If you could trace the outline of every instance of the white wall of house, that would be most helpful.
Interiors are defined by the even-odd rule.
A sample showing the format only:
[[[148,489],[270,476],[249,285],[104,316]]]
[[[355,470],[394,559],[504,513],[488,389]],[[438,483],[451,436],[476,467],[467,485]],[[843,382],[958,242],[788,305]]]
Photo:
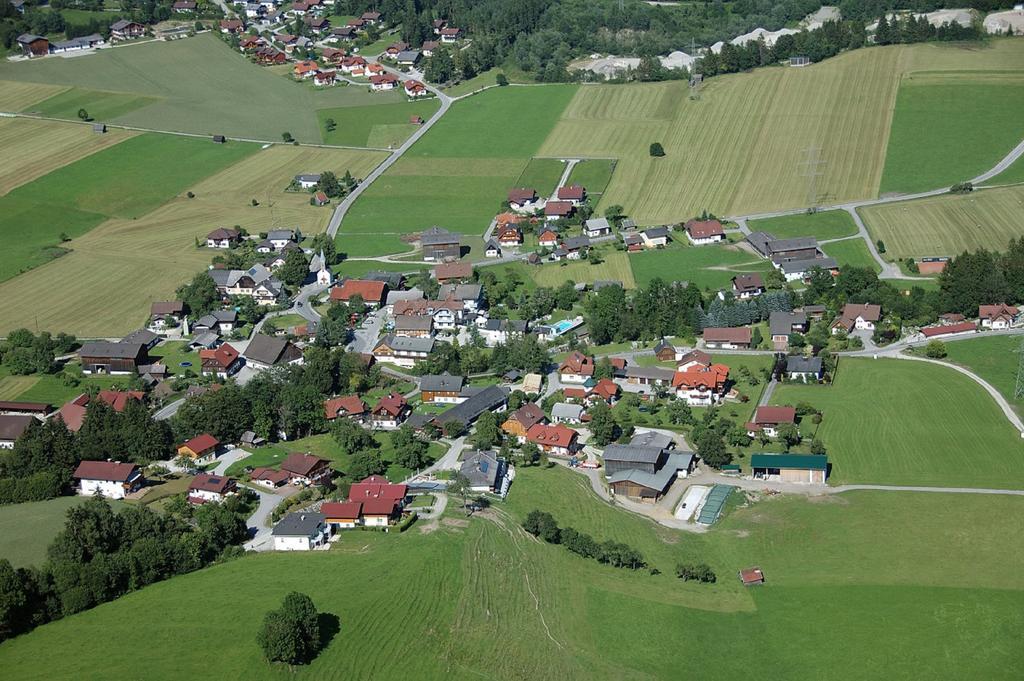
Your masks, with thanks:
[[[857,317],[855,321],[855,328],[859,330],[869,330],[873,331],[875,328],[875,324],[866,320],[861,317]]]
[[[362,515],[363,525],[370,527],[387,527],[389,516],[369,515],[371,516]]]
[[[126,493],[123,484],[119,482],[102,480],[92,480],[82,479],[79,484],[78,494],[82,496],[92,496],[98,493],[104,497],[111,499],[125,499]]]
[[[559,372],[559,376],[561,383],[581,384],[585,383],[589,377],[579,374]]]
[[[688,232],[687,237],[691,244],[696,245],[707,245],[716,243],[725,239],[724,235],[718,235],[709,237],[697,238],[692,237]]]

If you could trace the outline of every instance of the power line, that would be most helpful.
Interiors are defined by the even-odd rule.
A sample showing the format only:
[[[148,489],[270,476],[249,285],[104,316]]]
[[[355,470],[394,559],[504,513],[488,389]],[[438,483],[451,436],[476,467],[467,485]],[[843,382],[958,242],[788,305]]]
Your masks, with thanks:
[[[825,159],[819,158],[822,150],[820,147],[807,147],[802,152],[806,158],[798,164],[803,168],[801,175],[807,178],[807,201],[808,207],[815,207],[818,202],[818,181],[820,177],[824,175],[824,167],[828,164]]]

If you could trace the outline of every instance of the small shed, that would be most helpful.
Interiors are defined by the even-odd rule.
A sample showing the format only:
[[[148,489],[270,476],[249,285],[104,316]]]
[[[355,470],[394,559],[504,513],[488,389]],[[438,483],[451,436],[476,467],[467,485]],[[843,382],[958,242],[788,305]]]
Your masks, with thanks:
[[[213,135],[211,140],[215,143],[222,144],[226,142],[226,137],[223,135]]]
[[[742,585],[746,586],[762,585],[766,580],[762,571],[759,567],[754,567],[753,568],[743,569],[738,572]]]
[[[811,64],[811,61],[809,57],[801,55],[795,55],[790,57],[789,64],[790,62],[790,66],[797,67],[801,67],[806,66]]]
[[[92,126],[92,130],[94,133],[103,134],[107,132],[107,126],[102,123],[94,123]]]

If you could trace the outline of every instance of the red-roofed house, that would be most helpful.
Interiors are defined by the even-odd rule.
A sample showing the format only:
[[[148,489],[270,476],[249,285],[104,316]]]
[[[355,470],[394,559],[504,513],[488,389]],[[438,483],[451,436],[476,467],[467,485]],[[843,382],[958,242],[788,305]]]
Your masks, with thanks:
[[[796,410],[792,407],[785,407],[759,406],[756,410],[752,421],[746,424],[747,434],[751,437],[756,437],[759,432],[763,432],[767,437],[776,437],[778,433],[778,427],[783,424],[796,424]]]
[[[350,74],[357,70],[362,71],[367,66],[367,62],[363,57],[357,56],[351,56],[343,59],[338,67],[343,73]]]
[[[709,348],[734,349],[744,349],[750,347],[752,340],[752,331],[750,327],[724,327],[720,328],[705,328],[703,332],[704,345]]]
[[[76,432],[82,427],[90,398],[88,394],[83,393],[62,406],[56,415],[63,420],[69,431]],[[119,413],[123,412],[129,402],[135,400],[139,402],[143,401],[145,394],[140,391],[101,390],[96,396]]]
[[[267,467],[258,467],[253,470],[250,476],[251,481],[255,483],[272,489],[287,484],[291,477],[287,471],[277,470]]]
[[[523,234],[521,229],[517,223],[506,223],[498,227],[497,232],[497,237],[498,241],[501,246],[517,246],[522,244],[523,240]],[[557,243],[557,234],[555,238]]]
[[[545,247],[556,247],[558,243],[558,233],[551,229],[542,229],[538,235],[538,245]]]
[[[377,75],[372,75],[370,78],[370,89],[373,91],[386,91],[391,90],[397,87],[399,80],[396,76],[388,73]]]
[[[144,481],[141,471],[136,464],[106,461],[81,461],[73,474],[73,478],[78,481],[78,494],[82,496],[92,496],[97,494],[110,499],[123,499],[128,495],[138,490],[143,485]]]
[[[609,404],[613,404],[618,399],[621,387],[609,379],[604,378],[599,380],[595,386],[590,391],[589,397],[602,399]]]
[[[726,237],[720,221],[716,220],[691,220],[686,223],[685,228],[689,241],[695,245],[703,245],[712,244],[717,242],[724,241]]]
[[[228,477],[203,473],[196,476],[190,484],[188,492],[188,501],[193,504],[202,504],[210,502],[223,502],[227,497],[237,493],[236,481]]]
[[[527,441],[534,444],[546,453],[561,456],[569,456],[579,449],[578,438],[578,432],[562,424],[548,425],[537,423],[527,431]]]
[[[583,383],[593,376],[595,367],[594,359],[578,351],[572,351],[561,364],[559,368],[559,377],[562,382],[567,383]]]
[[[366,417],[369,410],[368,405],[357,395],[346,396],[331,398],[325,401],[324,405],[325,411],[325,418],[328,420],[334,420],[340,417],[347,418],[351,418],[362,422]]]
[[[386,527],[395,519],[400,515],[400,507],[398,503],[389,499],[380,498],[378,499],[368,499],[361,502],[361,521],[364,526],[375,527]]]
[[[244,23],[240,20],[236,19],[220,20],[220,29],[223,34],[234,34],[242,32],[244,29]]]
[[[346,528],[353,528],[360,524],[362,503],[355,501],[349,501],[347,502],[327,502],[321,505],[320,511],[325,517],[325,521],[329,524],[339,529]]]
[[[214,349],[200,349],[201,375],[212,375],[224,379],[233,374],[240,368],[242,363],[239,352],[229,344],[225,343]]]
[[[430,94],[425,85],[421,82],[414,79],[410,79],[405,82],[403,87],[407,96],[415,98],[429,95]]]
[[[373,499],[387,499],[399,503],[403,502],[408,492],[407,485],[392,483],[385,477],[378,475],[372,475],[356,483],[352,483],[349,493],[349,500],[363,502]]]
[[[446,43],[453,43],[458,41],[462,37],[462,33],[461,29],[454,27],[448,27],[440,30],[441,42]]]
[[[433,276],[440,284],[453,283],[471,280],[473,275],[473,264],[469,262],[456,261],[449,263],[442,263],[435,266],[433,270]]]
[[[321,70],[316,73],[313,78],[314,85],[318,87],[329,87],[335,85],[337,81],[337,72],[333,70]],[[317,205],[325,205],[327,197],[325,193],[323,196],[324,201]]]
[[[398,428],[408,417],[411,409],[403,396],[397,393],[393,392],[380,400],[370,413],[370,423],[374,428],[389,429]]]
[[[586,192],[585,188],[575,183],[574,185],[559,187],[556,196],[559,201],[567,201],[576,207],[586,199]]]
[[[523,188],[521,187],[508,190],[508,200],[509,206],[513,211],[524,212],[531,212],[538,208],[539,199],[536,190],[532,188]]]
[[[296,79],[304,80],[312,77],[319,71],[319,66],[316,61],[308,60],[304,60],[296,63],[293,68],[293,74]]]
[[[185,442],[176,449],[179,456],[185,456],[197,461],[202,461],[215,457],[220,443],[216,438],[207,433],[203,433]]]
[[[983,305],[979,306],[979,317],[982,327],[995,330],[1006,329],[1020,325],[1022,318],[1021,312],[1018,308],[1004,304],[999,304],[995,305]]]
[[[556,201],[547,201],[544,207],[544,215],[546,220],[556,220],[571,217],[575,209],[574,205],[570,202],[566,201]]]
[[[356,295],[360,296],[365,304],[374,307],[380,307],[386,300],[388,289],[386,282],[367,280],[349,279],[331,289],[330,300],[348,304],[351,297]]]
[[[921,334],[926,338],[934,338],[947,335],[963,333],[976,332],[978,328],[974,322],[961,322],[953,324],[945,324],[929,327],[925,327],[920,329]]]
[[[280,470],[289,474],[289,484],[295,484],[308,485],[323,484],[330,481],[332,471],[327,460],[315,456],[299,453],[292,453],[281,463]]]
[[[721,400],[725,394],[729,370],[727,366],[719,364],[713,364],[707,367],[697,367],[682,371],[675,372],[672,381],[672,385],[676,392],[676,397],[693,406],[709,406]]]

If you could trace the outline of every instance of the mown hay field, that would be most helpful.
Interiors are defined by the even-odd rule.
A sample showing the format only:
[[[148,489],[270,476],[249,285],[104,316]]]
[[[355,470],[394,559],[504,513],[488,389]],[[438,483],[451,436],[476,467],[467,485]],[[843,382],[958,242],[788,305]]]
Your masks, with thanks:
[[[737,679],[756,667],[766,678],[851,680],[866,678],[1015,678],[1014,632],[1020,628],[1024,583],[1016,567],[1021,529],[1017,519],[1024,503],[1018,498],[858,492],[814,501],[798,496],[768,499],[734,510],[707,534],[682,534],[598,501],[579,474],[559,468],[520,470],[510,498],[468,519],[451,500],[445,518],[429,533],[416,524],[406,533],[346,532],[328,552],[255,554],[153,585],[114,602],[40,628],[0,646],[0,657],[10,678],[80,678],[84,667],[98,677],[129,677],[139,664],[116,653],[128,648],[144,654],[148,679],[202,676],[209,670],[208,640],[218,639],[218,664],[250,679],[275,679],[287,674],[300,681],[336,678],[339,668],[351,679],[408,679],[410,660],[415,660],[415,678],[574,679]],[[340,626],[317,659],[290,672],[264,663],[256,639],[263,615],[293,589],[309,594],[320,611],[335,616]],[[563,525],[638,548],[658,573],[614,569],[528,537],[517,525],[533,509],[548,511]],[[681,561],[709,563],[719,577],[713,586],[680,582],[672,572]],[[759,589],[744,589],[735,578],[738,568],[761,565],[770,581]],[[717,642],[745,641],[724,657]]]
[[[834,386],[781,384],[772,396],[772,404],[791,405],[806,401],[822,411],[824,417],[815,434],[826,446],[832,468],[829,480],[832,484],[856,483],[1024,489],[1024,442],[991,397],[969,378],[945,367],[920,362],[891,359],[878,360],[841,358]],[[812,434],[816,427],[806,424]]]
[[[11,80],[0,80],[0,110],[11,113],[20,112],[34,104],[66,90],[68,86],[55,85],[43,83],[29,82],[19,82]]]
[[[715,289],[730,287],[732,277],[744,272],[767,272],[771,266],[767,261],[756,256],[751,252],[732,245],[691,246],[676,242],[665,248],[629,254],[635,278],[639,285],[646,286],[655,278],[660,278],[663,282],[686,281],[702,289],[708,288]],[[672,235],[677,239],[686,239],[682,232],[676,232]]]
[[[946,343],[947,360],[966,367],[994,386],[1006,400],[1014,405],[1019,413],[1024,413],[1024,396],[1016,397],[1015,392],[1022,345],[1020,336],[984,336]]]
[[[546,263],[542,265],[529,267],[527,271],[538,286],[557,288],[568,280],[578,283],[592,283],[596,281],[620,281],[625,288],[635,288],[636,282],[629,258],[625,252],[610,251],[601,253],[602,262],[593,266],[587,260],[571,261],[564,265],[560,263]]]
[[[822,245],[822,249],[826,255],[834,258],[841,267],[856,267],[873,269],[877,272],[881,272],[881,267],[873,257],[867,245],[862,238],[854,237]]]
[[[967,250],[983,248],[1004,250],[1009,240],[1021,236],[1024,211],[1024,185],[989,189],[961,195],[948,194],[921,199],[862,208],[860,213],[873,238],[884,240],[888,257],[895,258],[946,255],[952,256]]]
[[[348,146],[365,146],[385,148],[390,144],[397,147],[414,132],[418,126],[409,122],[412,116],[419,116],[427,120],[437,111],[439,104],[435,98],[422,101],[328,108],[317,110],[317,115],[324,143]],[[328,131],[324,123],[331,118],[336,124],[334,130]]]
[[[841,210],[833,210],[811,213],[800,213],[792,215],[747,221],[748,227],[753,231],[765,231],[780,239],[804,237],[815,237],[819,240],[841,238],[856,235],[859,230],[848,212]]]
[[[363,176],[383,159],[383,152],[297,147],[278,145],[255,153],[188,188],[196,196],[190,200],[183,192],[152,211],[141,215],[112,218],[65,245],[73,251],[47,264],[0,284],[0,333],[23,326],[85,335],[111,336],[131,331],[145,320],[151,302],[173,295],[175,289],[209,264],[212,252],[194,245],[215,227],[239,225],[255,233],[274,227],[300,228],[308,235],[324,230],[330,218],[332,207],[311,207],[307,192],[283,192],[294,174],[327,170]],[[255,198],[260,206],[250,205]]]
[[[19,118],[0,118],[0,145],[5,161],[0,168],[0,196],[49,172],[136,135],[130,132],[114,130],[102,135],[94,133],[89,126]]]
[[[117,99],[118,115],[107,121],[157,130],[178,131],[209,135],[215,134],[275,141],[287,130],[300,142],[321,142],[316,109],[401,102],[403,98],[399,93],[370,93],[366,87],[334,87],[320,91],[250,63],[247,58],[210,33],[192,38],[119,47],[72,59],[52,59],[0,63],[0,80],[46,84],[52,96],[71,86],[77,90],[54,101],[58,113],[74,118],[78,110],[65,105],[72,99],[87,103],[86,110],[106,106],[107,92],[121,93]],[[130,96],[155,98],[155,102],[136,108],[128,107]],[[43,99],[27,91],[22,109],[32,110]]]

